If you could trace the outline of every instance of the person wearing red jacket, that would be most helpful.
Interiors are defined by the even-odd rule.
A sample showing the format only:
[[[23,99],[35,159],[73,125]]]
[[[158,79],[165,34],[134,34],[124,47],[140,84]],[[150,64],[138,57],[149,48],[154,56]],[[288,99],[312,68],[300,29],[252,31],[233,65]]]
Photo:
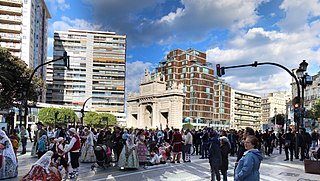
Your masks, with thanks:
[[[81,146],[80,139],[79,135],[77,133],[75,128],[71,128],[70,127],[69,132],[72,137],[67,150],[66,149],[65,154],[69,152],[70,152],[71,165],[73,169],[73,172],[70,173],[70,179],[72,179],[78,176],[79,161],[80,153]]]

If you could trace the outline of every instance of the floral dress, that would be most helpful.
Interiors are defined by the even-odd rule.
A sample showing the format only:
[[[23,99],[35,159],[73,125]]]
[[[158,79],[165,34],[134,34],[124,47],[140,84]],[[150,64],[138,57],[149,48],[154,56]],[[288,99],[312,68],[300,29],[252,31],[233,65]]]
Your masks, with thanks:
[[[148,157],[150,154],[147,148],[147,147],[144,142],[138,141],[137,151],[139,163],[142,164],[147,163],[148,161]]]
[[[61,173],[60,172],[56,167],[52,160],[51,161],[53,153],[52,151],[49,151],[44,155],[33,165],[31,169],[20,181],[32,181],[36,180],[47,181],[61,181],[62,179]]]
[[[0,144],[4,146],[4,148],[2,149],[0,149],[1,161],[0,170],[0,179],[5,179],[10,178],[17,177],[18,173],[18,164],[16,159],[15,154],[10,141],[3,131],[0,131],[0,135],[3,137],[1,141],[0,139]]]
[[[85,143],[84,144],[81,149],[81,155],[80,160],[81,162],[85,162],[89,163],[92,162],[96,162],[96,157],[94,151],[93,135],[91,131],[87,136],[86,139]]]
[[[123,148],[119,158],[118,165],[121,169],[124,168],[139,168],[139,164],[138,157],[136,150],[136,145],[134,144],[134,140],[133,136],[129,136],[126,142],[126,143]]]

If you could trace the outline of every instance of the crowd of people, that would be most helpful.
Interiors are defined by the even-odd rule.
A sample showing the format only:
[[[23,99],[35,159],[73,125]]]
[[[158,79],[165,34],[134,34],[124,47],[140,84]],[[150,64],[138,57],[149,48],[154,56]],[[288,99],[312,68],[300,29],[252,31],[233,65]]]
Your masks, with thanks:
[[[229,168],[229,156],[236,156],[234,180],[238,181],[245,180],[259,180],[260,176],[259,171],[262,159],[271,155],[277,149],[281,155],[283,148],[285,152],[285,161],[293,160],[293,155],[297,159],[303,160],[308,157],[310,148],[318,146],[319,134],[314,130],[310,135],[303,127],[300,133],[293,133],[290,128],[286,133],[282,130],[276,133],[274,130],[256,131],[249,127],[241,130],[217,130],[207,127],[198,130],[192,129],[181,130],[172,128],[160,129],[139,129],[114,127],[105,129],[98,129],[86,127],[82,128],[66,128],[46,129],[43,124],[39,122],[33,138],[31,136],[31,132],[23,127],[20,129],[14,129],[9,136],[4,129],[0,132],[0,179],[16,177],[18,172],[17,150],[21,144],[21,154],[26,154],[26,145],[29,138],[32,143],[32,148],[31,155],[37,157],[38,161],[33,166],[27,174],[23,177],[22,181],[32,180],[32,178],[39,178],[39,180],[51,180],[55,181],[64,178],[76,178],[79,174],[79,162],[93,163],[103,167],[116,166],[122,169],[136,169],[140,167],[146,167],[161,164],[172,163],[191,162],[191,148],[194,148],[194,155],[200,155],[200,159],[208,159],[210,166],[212,180],[221,180],[220,174],[223,180],[227,181],[227,171]],[[295,152],[296,144],[298,144],[299,152]]]

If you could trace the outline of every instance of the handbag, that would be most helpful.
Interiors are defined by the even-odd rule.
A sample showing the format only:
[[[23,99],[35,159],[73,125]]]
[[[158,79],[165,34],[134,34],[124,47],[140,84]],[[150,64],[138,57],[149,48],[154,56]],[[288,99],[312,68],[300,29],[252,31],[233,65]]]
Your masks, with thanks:
[[[311,173],[320,174],[320,161],[316,160],[309,160],[305,159],[304,162],[305,172],[307,173]]]
[[[285,147],[289,147],[291,144],[291,140],[285,140]]]

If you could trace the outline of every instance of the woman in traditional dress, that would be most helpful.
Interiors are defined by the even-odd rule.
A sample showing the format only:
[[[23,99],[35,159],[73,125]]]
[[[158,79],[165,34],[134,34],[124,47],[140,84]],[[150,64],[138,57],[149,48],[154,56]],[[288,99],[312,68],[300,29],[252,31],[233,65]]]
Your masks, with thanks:
[[[0,179],[4,179],[16,177],[18,175],[18,171],[17,167],[18,167],[17,159],[14,152],[10,139],[9,139],[4,131],[0,130],[0,159]]]
[[[139,166],[138,156],[136,150],[136,146],[134,143],[134,134],[130,134],[132,135],[129,135],[126,141],[126,143],[123,148],[119,158],[118,165],[121,169],[130,168],[138,168]]]
[[[53,152],[52,151],[48,151],[33,165],[31,169],[20,181],[31,181],[35,180],[50,181],[61,181],[62,179],[61,174],[52,161]]]
[[[45,154],[47,150],[46,143],[47,137],[46,135],[42,135],[39,141],[38,140],[38,145],[37,152],[38,158],[39,160],[42,156],[43,155]]]
[[[147,157],[150,155],[150,154],[146,145],[144,142],[145,141],[145,137],[144,135],[140,135],[138,140],[137,143],[137,151],[139,163],[140,165],[144,165],[149,161]]]
[[[88,128],[84,128],[85,136],[85,140],[84,144],[81,149],[81,155],[80,160],[81,162],[85,162],[89,163],[90,162],[95,162],[96,160],[96,158],[94,153],[94,149],[93,134]]]

